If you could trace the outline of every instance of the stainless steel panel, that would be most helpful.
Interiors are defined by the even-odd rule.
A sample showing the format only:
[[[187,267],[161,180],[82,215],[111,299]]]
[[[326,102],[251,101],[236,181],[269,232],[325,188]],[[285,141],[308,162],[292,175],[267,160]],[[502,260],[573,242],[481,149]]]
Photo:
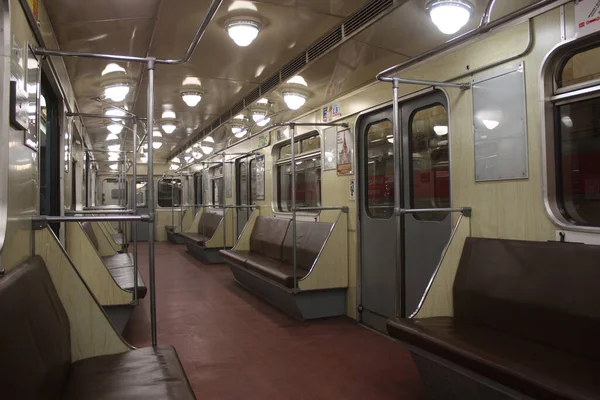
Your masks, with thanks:
[[[485,76],[475,77],[473,84],[473,98],[475,158],[475,181],[488,181],[514,179],[523,179],[528,177],[527,136],[524,68],[523,62],[494,70],[491,77],[489,72]]]

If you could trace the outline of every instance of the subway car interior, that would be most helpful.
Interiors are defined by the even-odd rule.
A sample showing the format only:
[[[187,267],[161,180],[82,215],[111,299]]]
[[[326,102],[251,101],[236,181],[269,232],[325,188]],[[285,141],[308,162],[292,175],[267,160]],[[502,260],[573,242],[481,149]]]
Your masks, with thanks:
[[[458,399],[600,399],[600,1],[587,0],[0,0],[2,53],[0,163],[0,399],[38,400],[81,399]]]

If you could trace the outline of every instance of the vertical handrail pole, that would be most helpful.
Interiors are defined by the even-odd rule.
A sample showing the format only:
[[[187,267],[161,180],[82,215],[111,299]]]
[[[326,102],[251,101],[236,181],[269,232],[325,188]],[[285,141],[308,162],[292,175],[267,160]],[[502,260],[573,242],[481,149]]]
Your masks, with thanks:
[[[180,213],[180,224],[179,229],[182,234],[183,232],[183,228],[184,204],[187,204],[187,200],[186,198],[184,202],[183,195],[183,173],[180,173],[180,180],[182,184],[181,190]],[[189,175],[186,180],[188,184],[187,185],[187,189],[186,194],[189,200]],[[187,206],[186,208],[186,213],[187,211]]]
[[[403,208],[402,193],[403,178],[402,180],[403,145],[400,133],[399,120],[399,111],[398,96],[399,82],[393,79],[393,107],[392,126],[394,142],[394,199],[396,230],[396,261],[395,265],[396,289],[395,302],[396,316],[405,317],[405,278],[403,258],[405,250],[404,243],[403,221],[404,215],[399,211]]]
[[[295,165],[295,131],[296,127],[294,123],[290,123],[289,127],[290,131],[291,149],[291,184],[292,190],[291,197],[292,219],[292,226],[293,254],[293,286],[295,291],[298,285],[297,278],[297,254],[296,243],[297,239],[296,212],[296,183],[295,174],[296,170]]]
[[[135,216],[137,213],[137,149],[138,141],[137,130],[138,124],[135,120],[133,128],[133,147],[134,151],[133,158],[133,183],[131,188],[133,193],[131,206]],[[132,224],[133,255],[134,273],[134,305],[138,305],[138,262],[137,253],[138,249],[137,238],[137,222],[133,221]]]
[[[155,207],[153,171],[153,152],[154,104],[154,83],[155,59],[148,59],[147,67],[148,71],[147,106],[147,127],[148,149],[148,198],[149,214],[151,218],[149,225],[149,264],[150,286],[150,304],[151,334],[152,346],[157,346],[156,310],[156,290],[155,267],[154,251],[155,229],[155,222],[156,218],[155,211]]]
[[[221,195],[223,200],[222,201],[224,207],[226,204],[226,199],[225,195],[226,191],[225,179],[226,175],[225,166],[225,155],[223,155],[222,164],[223,193]],[[227,223],[226,219],[228,210],[225,208],[223,208],[223,237],[224,241],[223,246],[224,251],[226,249],[227,239],[226,231],[227,227]]]
[[[174,199],[174,179],[171,179],[171,199],[172,207],[171,205],[172,210],[171,211],[172,217],[172,221],[171,225],[174,231],[175,228],[174,223],[174,210],[175,206]]]

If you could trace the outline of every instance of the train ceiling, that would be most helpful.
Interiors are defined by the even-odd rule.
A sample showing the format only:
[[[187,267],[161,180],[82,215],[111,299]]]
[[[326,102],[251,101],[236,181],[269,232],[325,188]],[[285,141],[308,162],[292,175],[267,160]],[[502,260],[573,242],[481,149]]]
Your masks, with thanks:
[[[174,151],[188,146],[191,139],[208,130],[215,120],[227,113],[251,93],[257,94],[262,84],[317,41],[358,11],[367,18],[383,16],[306,66],[300,74],[308,83],[306,104],[296,111],[288,110],[278,87],[267,93],[271,112],[277,113],[272,122],[289,120],[373,80],[377,72],[394,64],[405,61],[477,26],[488,0],[471,1],[476,8],[468,24],[455,35],[448,36],[438,30],[425,12],[426,0],[224,0],[189,63],[179,66],[157,65],[155,79],[155,119],[157,123],[165,110],[175,111],[178,126],[171,135],[161,131],[163,145],[154,153],[158,162],[166,162]],[[105,0],[100,2],[67,0],[45,0],[61,50],[170,58],[182,58],[210,4],[210,0]],[[105,113],[107,104],[97,100],[107,82],[102,73],[109,62],[103,60],[80,58],[64,58],[81,113]],[[131,89],[124,102],[114,103],[135,112],[141,118],[146,116],[146,76],[143,65],[138,63],[118,63],[124,70]],[[256,39],[248,47],[239,47],[229,36],[224,26],[233,18],[251,19],[260,23],[261,29]],[[132,150],[132,135],[125,129],[116,140],[107,143],[107,120],[85,118],[84,122],[94,148],[106,150],[108,145],[118,143],[125,137],[125,150]],[[492,20],[531,4],[535,0],[504,0],[496,2]],[[185,81],[195,87],[199,81],[202,94],[201,103],[191,108],[181,99]],[[228,124],[212,132],[217,148],[225,146],[233,137]],[[98,160],[107,159],[105,154],[95,154]],[[244,109],[250,120],[249,109]],[[373,16],[374,9],[381,12]]]

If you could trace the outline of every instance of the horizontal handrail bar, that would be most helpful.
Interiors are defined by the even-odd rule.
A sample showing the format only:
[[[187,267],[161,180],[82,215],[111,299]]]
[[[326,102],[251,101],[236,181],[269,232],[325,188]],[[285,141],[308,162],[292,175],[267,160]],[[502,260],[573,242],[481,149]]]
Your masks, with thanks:
[[[447,82],[431,81],[412,79],[393,77],[383,77],[379,79],[382,81],[400,83],[409,84],[413,84],[427,86],[440,87],[444,87],[459,88],[463,90],[471,89],[471,83],[451,83]]]
[[[109,215],[105,216],[34,216],[31,221],[44,223],[45,222],[117,222],[121,221],[126,222],[147,222],[152,223],[153,219],[148,215]]]
[[[297,207],[296,206],[295,211],[317,211],[336,210],[340,210],[345,213],[349,213],[349,207],[347,206],[323,206],[321,207]]]
[[[124,206],[110,205],[112,206],[104,206],[88,207],[84,207],[83,210],[123,210],[128,209]]]
[[[451,213],[455,212],[462,213],[466,216],[471,213],[472,209],[471,207],[456,207],[454,208],[438,208],[416,209],[401,209],[396,213],[400,215],[410,214],[423,213],[442,212],[446,212]]]
[[[64,213],[66,215],[83,215],[96,214],[113,215],[111,214],[118,215],[132,215],[136,212],[132,210],[65,210]]]
[[[220,209],[247,209],[258,208],[261,206],[255,205],[241,205],[237,206],[231,205],[226,205],[224,206],[216,206],[213,208]]]

